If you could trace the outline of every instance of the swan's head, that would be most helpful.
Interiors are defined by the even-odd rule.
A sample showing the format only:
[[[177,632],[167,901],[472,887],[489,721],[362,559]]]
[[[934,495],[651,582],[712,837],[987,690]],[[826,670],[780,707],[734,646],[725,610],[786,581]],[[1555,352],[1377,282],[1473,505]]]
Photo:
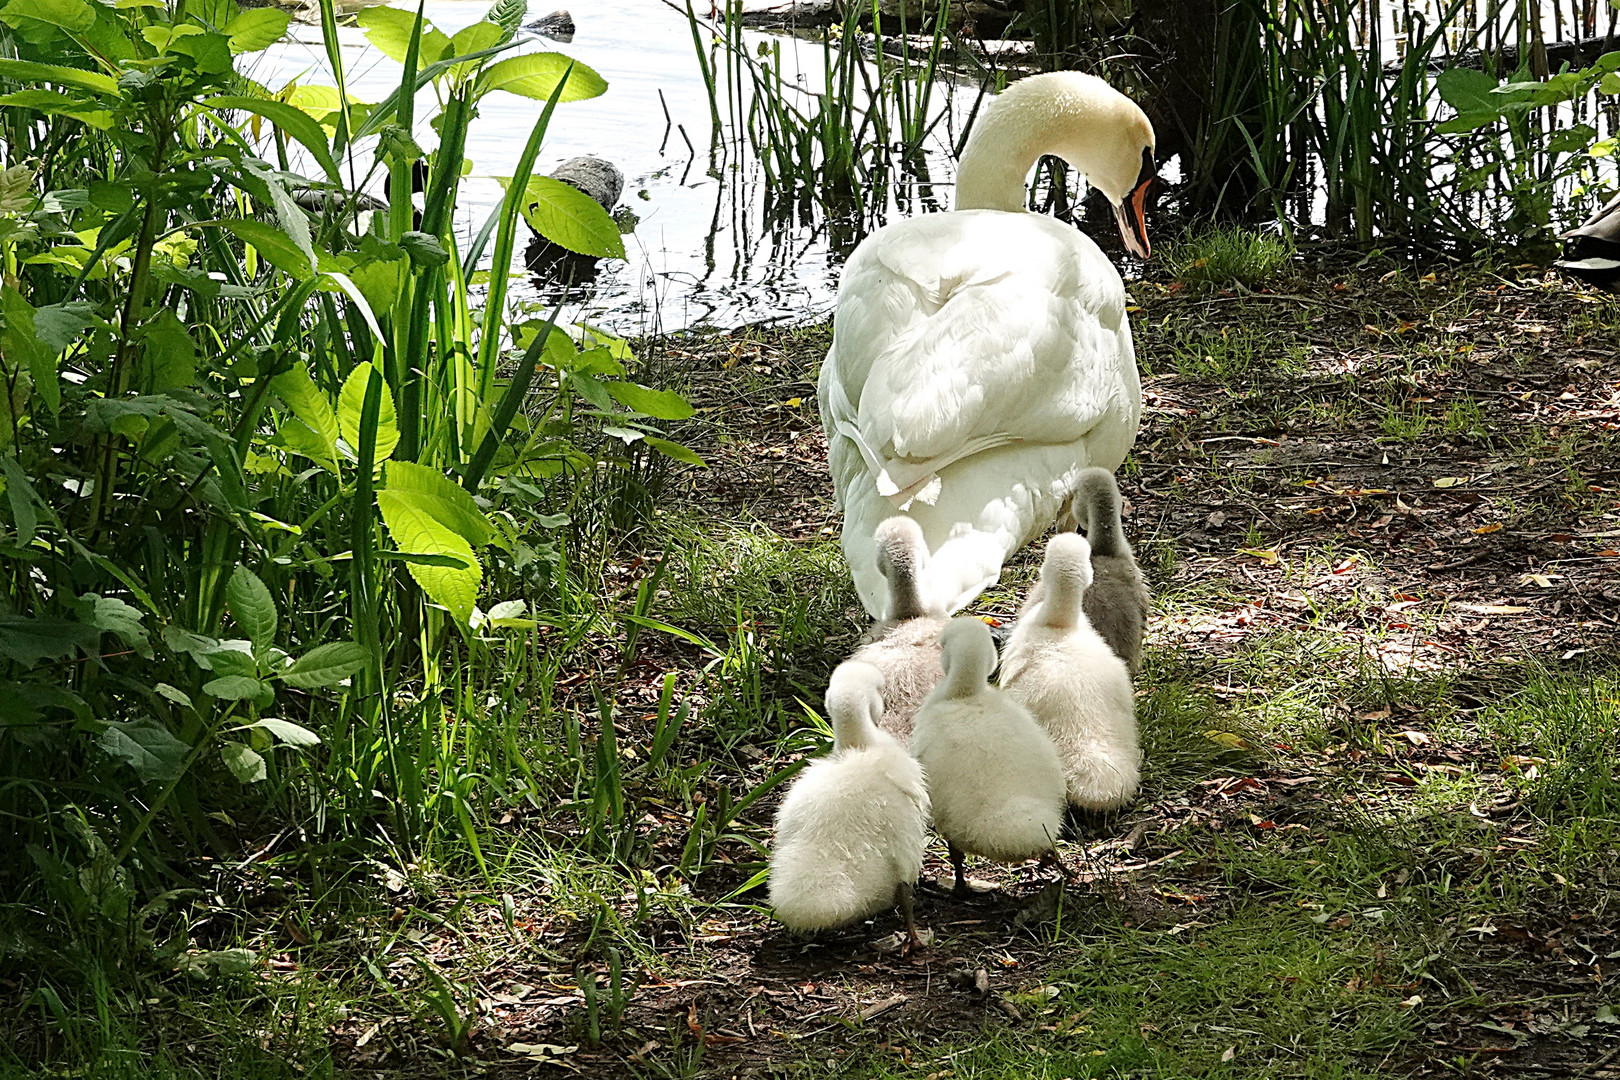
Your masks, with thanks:
[[[946,682],[956,694],[975,693],[983,688],[995,667],[997,656],[994,643],[988,626],[976,617],[958,617],[951,620],[940,633],[941,662]]]
[[[890,586],[888,619],[892,621],[927,615],[941,616],[945,614],[943,607],[926,595],[925,580],[928,552],[922,529],[915,520],[902,514],[882,521],[875,530],[876,566]]]
[[[836,750],[857,749],[870,745],[883,711],[882,689],[885,681],[882,672],[874,666],[860,661],[846,661],[833,671],[825,697],[827,712],[833,727]]]
[[[975,125],[959,166],[957,209],[1023,210],[1027,173],[1041,154],[1061,156],[1112,203],[1126,249],[1144,259],[1151,253],[1145,223],[1147,193],[1155,174],[1154,156],[1155,136],[1148,117],[1133,101],[1097,77],[1077,72],[1052,72],[1020,79],[998,95]]]

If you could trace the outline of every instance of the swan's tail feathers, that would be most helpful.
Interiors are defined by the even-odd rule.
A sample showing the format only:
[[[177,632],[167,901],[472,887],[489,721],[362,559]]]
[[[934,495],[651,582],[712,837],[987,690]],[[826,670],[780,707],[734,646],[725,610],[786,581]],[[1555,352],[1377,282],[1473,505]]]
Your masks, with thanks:
[[[975,532],[947,541],[931,554],[928,570],[929,594],[943,602],[945,614],[952,614],[967,606],[986,589],[998,581],[1004,558],[1003,545],[994,535],[981,532]]]
[[[1131,555],[1131,549],[1123,534],[1121,518],[1121,499],[1116,479],[1110,470],[1092,466],[1081,473],[1073,514],[1085,528],[1093,555],[1104,557],[1118,557]]]
[[[1016,437],[1004,432],[996,432],[970,438],[947,454],[919,461],[897,458],[878,458],[858,434],[849,436],[857,440],[872,469],[878,493],[890,499],[899,509],[905,509],[914,499],[929,505],[935,504],[942,489],[939,473],[951,465],[968,457],[1021,441]],[[845,434],[844,425],[840,423],[839,430]]]

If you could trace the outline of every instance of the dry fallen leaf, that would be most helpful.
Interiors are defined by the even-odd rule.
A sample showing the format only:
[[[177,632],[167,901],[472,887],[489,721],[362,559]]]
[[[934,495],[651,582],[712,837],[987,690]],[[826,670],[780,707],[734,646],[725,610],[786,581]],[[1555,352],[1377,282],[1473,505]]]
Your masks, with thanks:
[[[1432,486],[1436,488],[1450,488],[1465,485],[1469,482],[1467,477],[1459,477],[1449,476],[1437,478],[1432,482]]]
[[[1461,603],[1453,606],[1462,610],[1480,614],[1518,614],[1530,611],[1529,607],[1525,606],[1496,604],[1492,605],[1485,605]]]
[[[1414,730],[1407,730],[1399,733],[1415,746],[1425,746],[1432,742],[1432,736],[1426,733]]]
[[[1275,549],[1240,548],[1237,554],[1250,556],[1268,565],[1274,565],[1280,562],[1280,553]]]
[[[1533,584],[1542,588],[1549,588],[1553,587],[1554,576],[1536,573],[1527,573],[1520,576],[1520,584]]]
[[[1474,529],[1473,532],[1478,535],[1484,535],[1500,531],[1503,527],[1503,523],[1494,523],[1489,525],[1484,526]]]

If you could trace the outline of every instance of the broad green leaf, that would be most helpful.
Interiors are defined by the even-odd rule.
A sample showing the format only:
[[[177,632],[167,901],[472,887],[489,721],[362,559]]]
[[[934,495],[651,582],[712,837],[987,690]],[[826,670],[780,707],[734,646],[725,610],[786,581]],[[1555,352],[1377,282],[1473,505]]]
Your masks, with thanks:
[[[314,647],[279,674],[283,682],[302,689],[311,689],[335,686],[364,667],[371,656],[364,647],[354,642],[335,642]]]
[[[0,614],[0,654],[28,668],[41,659],[56,659],[66,657],[78,650],[94,656],[99,644],[99,632],[92,626],[76,620],[36,619],[16,615]]]
[[[332,157],[328,138],[320,123],[302,108],[281,101],[243,96],[221,95],[209,99],[205,104],[214,109],[247,111],[263,117],[310,151],[330,181],[342,187],[344,181]],[[261,8],[244,12],[240,18],[273,9]]]
[[[161,782],[175,779],[182,771],[191,748],[154,722],[143,720],[127,723],[110,723],[97,738],[97,745],[111,757],[130,766],[143,782]]]
[[[579,373],[571,373],[569,379],[577,393],[587,402],[600,411],[613,412],[613,400],[609,395],[603,383],[595,377]]]
[[[522,207],[524,218],[538,234],[569,250],[587,255],[624,259],[625,255],[622,237],[612,217],[594,200],[569,184],[549,177],[530,177]]]
[[[15,360],[25,362],[33,379],[35,391],[39,392],[54,413],[60,406],[60,389],[57,372],[57,353],[38,340],[35,322],[35,310],[22,295],[8,284],[0,287],[0,314],[4,319],[4,327],[0,331],[0,350]]]
[[[237,566],[226,587],[226,607],[238,626],[253,644],[256,655],[263,656],[274,642],[277,625],[277,613],[273,597],[261,579],[245,566]]]
[[[34,328],[36,339],[46,347],[60,354],[78,341],[86,329],[96,321],[94,306],[87,302],[70,302],[34,308]]]
[[[221,748],[221,756],[232,775],[242,784],[251,784],[264,780],[267,774],[266,764],[262,756],[245,744],[238,742],[226,742]]]
[[[189,36],[171,41],[168,52],[191,57],[199,71],[210,74],[222,75],[233,70],[229,40],[225,35],[217,33],[206,33],[196,36]]]
[[[369,378],[374,369],[369,362],[362,362],[353,370],[341,389],[338,410],[338,418],[341,434],[350,449],[357,452],[360,445],[360,426]],[[383,381],[378,411],[374,461],[380,463],[390,457],[399,440],[394,402],[387,384]]]
[[[308,458],[334,474],[339,472],[337,460],[324,439],[301,420],[291,418],[282,423],[277,429],[272,443]]]
[[[496,0],[485,15],[485,20],[500,27],[503,32],[503,41],[512,38],[521,26],[527,11],[527,0]]]
[[[237,675],[257,679],[261,665],[251,653],[233,648],[220,648],[203,654],[202,659],[206,660],[208,668],[218,677]],[[250,644],[243,642],[244,647]]]
[[[443,265],[448,262],[449,256],[438,238],[419,230],[411,230],[402,234],[399,240],[399,246],[405,251],[413,265],[420,268],[431,268]]]
[[[147,324],[143,331],[140,377],[142,393],[155,394],[190,386],[195,381],[197,354],[195,343],[186,327],[170,309],[161,309]]]
[[[161,682],[152,687],[158,694],[173,703],[186,708],[193,708],[193,702],[189,695],[167,683]]]
[[[481,581],[481,567],[467,539],[434,517],[435,501],[418,492],[386,489],[377,492],[377,503],[394,544],[403,552],[454,558],[466,564],[464,568],[425,565],[413,562],[407,564],[410,573],[430,599],[448,609],[460,625],[468,625]]]
[[[249,219],[221,221],[220,226],[251,245],[277,269],[300,281],[305,280],[313,275],[308,258],[295,242],[279,229],[265,222]]]
[[[73,33],[82,33],[89,30],[96,22],[95,9],[83,0],[11,0],[0,11],[0,21],[27,34],[31,24],[41,24]]]
[[[24,85],[48,83],[64,86],[74,86],[114,100],[120,97],[118,83],[110,77],[93,71],[31,62],[0,57],[0,78],[12,80]],[[32,0],[13,0],[13,2],[28,6]]]
[[[501,27],[486,20],[482,20],[471,24],[455,33],[451,40],[450,56],[460,56],[482,51],[498,44],[506,37]]]
[[[428,509],[437,520],[455,531],[476,547],[487,545],[495,534],[494,527],[476,504],[471,494],[437,470],[413,462],[389,462],[386,471],[386,490],[411,491],[421,496],[421,505]]]
[[[202,686],[205,692],[221,700],[254,700],[260,698],[267,688],[266,684],[256,679],[243,676],[232,675],[212,680]]]
[[[657,419],[668,420],[686,419],[694,414],[693,406],[681,395],[671,392],[652,389],[628,381],[609,381],[604,384],[611,395],[622,404],[638,413]]]
[[[337,418],[327,398],[312,382],[306,361],[299,361],[294,367],[271,380],[271,389],[316,438],[327,459],[335,462],[337,457],[337,443],[340,433]]]
[[[1496,102],[1490,95],[1498,86],[1497,80],[1476,69],[1468,68],[1448,68],[1440,73],[1437,80],[1437,87],[1443,100],[1460,114],[1471,113],[1496,112]]]
[[[284,36],[291,19],[291,13],[271,7],[263,7],[243,11],[230,20],[224,29],[231,52],[238,54],[255,52],[266,48],[280,40]]]
[[[567,75],[567,82],[558,100],[563,103],[594,98],[604,93],[609,85],[600,75],[587,66],[556,52],[535,52],[500,60],[486,68],[478,78],[479,95],[495,89],[540,101],[549,100],[558,83]]]
[[[402,63],[406,56],[416,19],[416,14],[401,9],[376,5],[362,10],[355,20],[372,44],[392,60]],[[418,63],[420,69],[452,55],[450,38],[436,29],[424,17],[420,41]]]
[[[283,719],[271,718],[262,718],[249,727],[264,730],[285,744],[297,747],[306,747],[318,745],[321,740],[315,733],[300,725]]]
[[[82,122],[99,130],[108,130],[112,125],[112,113],[94,102],[68,96],[56,91],[44,89],[28,89],[0,96],[0,106],[32,109],[48,115],[60,115]]]
[[[681,444],[655,436],[647,435],[644,439],[646,445],[675,460],[701,467],[707,467],[707,464],[698,454]]]
[[[124,645],[134,649],[143,656],[151,656],[151,649],[148,632],[143,624],[144,612],[117,598],[101,596],[95,593],[85,593],[79,598],[81,618],[101,632],[114,634]]]

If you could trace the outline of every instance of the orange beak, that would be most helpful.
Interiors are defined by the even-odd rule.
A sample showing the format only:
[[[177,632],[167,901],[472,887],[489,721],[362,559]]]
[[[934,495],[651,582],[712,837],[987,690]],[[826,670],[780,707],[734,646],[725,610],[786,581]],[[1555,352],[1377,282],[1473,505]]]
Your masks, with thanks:
[[[1121,204],[1115,208],[1122,239],[1127,250],[1141,259],[1147,259],[1152,252],[1145,224],[1146,202],[1149,188],[1156,175],[1151,150],[1143,149],[1143,166],[1136,184]]]

